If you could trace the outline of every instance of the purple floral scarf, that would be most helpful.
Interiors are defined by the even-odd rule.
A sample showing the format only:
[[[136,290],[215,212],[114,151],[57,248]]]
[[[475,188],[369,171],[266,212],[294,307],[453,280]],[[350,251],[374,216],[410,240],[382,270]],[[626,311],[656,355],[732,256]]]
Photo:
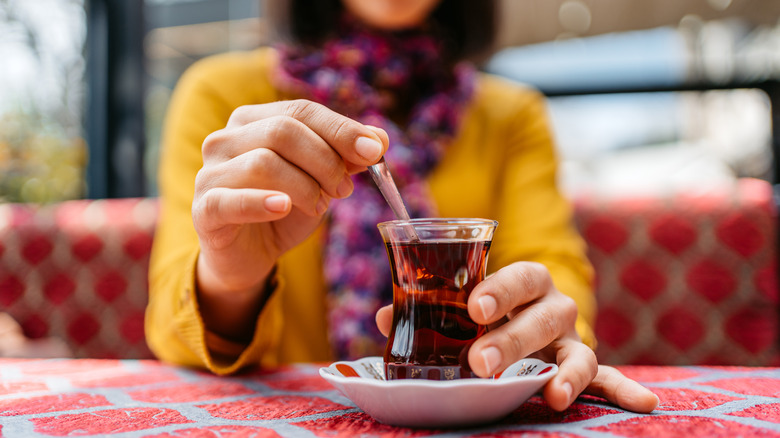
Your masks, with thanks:
[[[389,33],[375,31],[359,26],[346,15],[339,25],[340,36],[327,42],[317,51],[279,46],[281,61],[276,80],[281,89],[297,93],[366,124],[383,128],[389,134],[390,146],[385,157],[398,185],[411,217],[435,217],[435,207],[426,187],[425,178],[440,159],[448,143],[457,131],[461,114],[472,94],[474,85],[474,68],[463,62],[452,71],[442,59],[440,43],[430,34],[420,30]],[[355,188],[350,198],[332,200],[324,250],[324,273],[328,284],[329,330],[331,345],[337,359],[352,359],[369,355],[381,355],[386,341],[376,327],[375,313],[383,305],[392,303],[392,282],[385,247],[376,226],[379,222],[395,218],[367,172],[352,176]],[[417,98],[406,106],[411,109],[405,126],[399,126],[385,115],[393,99],[413,95]]]

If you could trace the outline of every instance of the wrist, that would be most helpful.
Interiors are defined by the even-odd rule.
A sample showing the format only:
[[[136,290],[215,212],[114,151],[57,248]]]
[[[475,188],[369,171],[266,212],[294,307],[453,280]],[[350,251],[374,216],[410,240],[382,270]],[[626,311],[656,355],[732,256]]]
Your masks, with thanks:
[[[246,278],[236,279],[217,275],[201,257],[197,262],[195,283],[197,299],[201,316],[207,330],[222,337],[239,342],[250,341],[253,335],[257,319],[268,297],[275,287],[275,271],[274,266],[253,272],[253,280],[248,282]]]
[[[264,263],[260,262],[250,263],[243,261],[237,261],[230,258],[223,258],[208,251],[201,250],[198,256],[195,273],[196,279],[196,285],[199,293],[216,296],[222,295],[232,297],[232,299],[250,299],[261,292],[275,266],[274,262]]]

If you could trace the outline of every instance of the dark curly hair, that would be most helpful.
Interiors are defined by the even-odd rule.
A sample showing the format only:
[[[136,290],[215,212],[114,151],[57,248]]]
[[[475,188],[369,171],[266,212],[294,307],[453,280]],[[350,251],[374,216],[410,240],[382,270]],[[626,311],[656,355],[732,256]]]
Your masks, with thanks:
[[[441,0],[430,16],[436,24],[446,43],[447,57],[453,62],[464,59],[480,59],[492,51],[497,26],[496,9],[496,0]],[[344,9],[341,0],[265,0],[269,21],[277,37],[291,42],[317,46],[335,32],[335,26]]]

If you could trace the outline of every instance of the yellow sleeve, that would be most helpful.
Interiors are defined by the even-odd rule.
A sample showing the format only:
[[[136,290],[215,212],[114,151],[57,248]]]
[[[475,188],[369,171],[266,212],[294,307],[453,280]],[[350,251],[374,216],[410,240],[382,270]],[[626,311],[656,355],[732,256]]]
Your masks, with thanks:
[[[571,206],[558,189],[557,182],[558,159],[555,149],[544,96],[534,90],[526,90],[522,95],[521,108],[506,136],[507,156],[507,165],[497,214],[500,224],[499,236],[502,243],[494,255],[502,266],[516,260],[522,260],[539,262],[547,267],[557,289],[573,298],[577,302],[579,314],[576,329],[586,344],[595,349],[595,337],[592,329],[595,319],[595,299],[593,291],[593,270],[586,256],[586,245],[573,224]]]
[[[149,302],[146,313],[145,328],[148,345],[157,357],[168,362],[189,366],[205,367],[218,374],[232,373],[245,366],[261,363],[267,359],[265,353],[276,346],[281,328],[280,291],[285,288],[284,281],[278,279],[276,289],[266,304],[258,320],[254,337],[249,345],[237,345],[207,332],[199,314],[194,272],[199,250],[198,238],[192,223],[191,214],[195,177],[202,165],[201,146],[207,135],[224,127],[232,111],[246,100],[260,98],[245,89],[231,88],[230,84],[247,83],[240,75],[262,74],[244,65],[249,61],[257,61],[244,55],[230,54],[206,59],[192,66],[180,80],[170,102],[164,127],[159,171],[160,215],[151,255],[149,279]]]

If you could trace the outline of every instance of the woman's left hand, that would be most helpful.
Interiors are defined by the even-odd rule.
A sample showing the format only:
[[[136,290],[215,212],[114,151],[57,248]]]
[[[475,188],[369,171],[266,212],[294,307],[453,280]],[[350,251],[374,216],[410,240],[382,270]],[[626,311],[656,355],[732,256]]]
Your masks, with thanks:
[[[468,306],[469,314],[475,322],[490,326],[490,331],[475,342],[470,349],[468,359],[473,372],[482,377],[491,376],[524,357],[532,356],[558,365],[559,370],[556,376],[548,382],[543,391],[544,398],[553,409],[561,411],[567,408],[581,392],[604,398],[622,408],[637,412],[651,412],[658,405],[658,398],[651,391],[623,375],[614,368],[598,364],[594,352],[582,342],[575,329],[577,306],[573,300],[556,289],[546,268],[538,263],[518,262],[501,269],[476,286],[469,297]],[[386,336],[391,328],[392,312],[390,305],[377,312],[377,325]]]

